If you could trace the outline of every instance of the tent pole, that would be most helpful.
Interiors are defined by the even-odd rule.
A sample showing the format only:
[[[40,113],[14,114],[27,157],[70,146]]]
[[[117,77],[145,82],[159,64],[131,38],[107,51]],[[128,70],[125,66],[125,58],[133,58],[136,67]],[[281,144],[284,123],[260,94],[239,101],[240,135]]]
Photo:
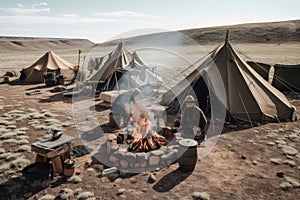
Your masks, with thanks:
[[[247,110],[243,100],[241,96],[240,92],[238,92],[239,94],[240,100],[241,98],[242,103],[247,115],[249,122],[250,120],[251,127],[253,127],[253,125],[250,117]]]
[[[80,58],[81,50],[79,48],[78,53],[78,68],[80,63]]]
[[[119,87],[116,73],[115,71],[114,76],[115,74],[116,84],[118,92],[119,94],[120,90],[119,92]]]

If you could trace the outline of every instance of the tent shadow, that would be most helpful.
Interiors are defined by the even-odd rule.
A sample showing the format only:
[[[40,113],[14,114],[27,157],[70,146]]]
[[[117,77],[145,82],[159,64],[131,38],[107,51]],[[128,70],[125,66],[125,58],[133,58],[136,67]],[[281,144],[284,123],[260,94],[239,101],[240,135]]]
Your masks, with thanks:
[[[67,98],[63,96],[63,93],[66,91],[62,91],[64,92],[55,93],[47,98],[40,99],[39,102],[42,103],[47,103],[58,102],[60,101],[66,103],[72,103],[72,98]]]
[[[177,169],[173,171],[166,175],[156,183],[153,187],[154,190],[158,192],[167,192],[169,191],[176,186],[182,182],[189,176],[190,176],[192,172],[184,172],[179,170],[179,168],[177,168]]]
[[[89,110],[94,111],[94,110],[98,112],[106,111],[107,110],[111,108],[107,107],[106,107],[100,104],[96,104],[94,105],[89,107]]]
[[[31,180],[27,179],[23,176],[19,176],[19,177],[14,178],[7,180],[7,181],[0,184],[1,198],[2,199],[22,199],[31,197],[48,187],[49,187],[51,183],[51,179],[50,178],[45,180]]]

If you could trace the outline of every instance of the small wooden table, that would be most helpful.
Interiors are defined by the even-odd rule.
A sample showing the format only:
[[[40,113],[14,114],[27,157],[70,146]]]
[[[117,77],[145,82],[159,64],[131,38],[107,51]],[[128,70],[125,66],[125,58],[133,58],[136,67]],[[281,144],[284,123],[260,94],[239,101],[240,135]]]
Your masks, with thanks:
[[[36,162],[47,162],[50,158],[52,163],[53,171],[53,176],[57,176],[58,174],[63,173],[63,161],[70,158],[70,152],[73,148],[75,145],[74,141],[79,139],[77,138],[66,135],[62,135],[59,139],[53,140],[50,139],[34,143],[31,146],[31,150],[36,153],[35,163]]]

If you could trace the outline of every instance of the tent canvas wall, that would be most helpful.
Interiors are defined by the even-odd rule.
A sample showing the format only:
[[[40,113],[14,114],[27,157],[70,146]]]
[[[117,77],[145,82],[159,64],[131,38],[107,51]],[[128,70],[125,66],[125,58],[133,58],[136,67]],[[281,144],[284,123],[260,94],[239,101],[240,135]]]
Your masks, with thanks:
[[[291,119],[292,116],[295,115],[295,109],[290,103],[286,97],[265,80],[243,60],[234,49],[230,43],[226,40],[209,54],[193,72],[192,72],[183,80],[170,89],[162,98],[161,104],[164,105],[175,108],[177,103],[181,102],[184,97],[191,92],[189,88],[193,88],[195,95],[199,97],[197,101],[202,101],[200,93],[203,93],[203,84],[198,83],[201,79],[206,81],[206,83],[209,88],[210,97],[224,105],[227,111],[228,115],[237,120],[262,122],[263,121],[278,121]],[[222,90],[224,87],[224,93]]]
[[[43,83],[44,81],[44,73],[47,72],[56,72],[56,75],[63,75],[66,81],[70,81],[74,79],[76,74],[75,69],[75,65],[72,64],[63,59],[51,51],[50,51],[45,54],[32,65],[29,67],[22,70],[20,78],[22,82],[27,83]]]
[[[292,65],[276,64],[272,66],[270,64],[260,63],[252,61],[247,61],[248,64],[258,73],[266,80],[267,80],[276,88],[281,91],[300,91],[300,83],[299,79],[300,73],[300,65]]]

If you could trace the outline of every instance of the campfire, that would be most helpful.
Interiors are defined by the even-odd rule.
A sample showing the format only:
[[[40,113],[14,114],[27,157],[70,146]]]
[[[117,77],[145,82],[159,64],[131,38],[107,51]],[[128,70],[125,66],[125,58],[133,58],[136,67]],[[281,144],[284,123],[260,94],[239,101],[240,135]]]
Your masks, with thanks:
[[[135,124],[135,128],[132,135],[132,140],[129,145],[128,150],[128,151],[137,152],[146,152],[159,149],[162,145],[166,145],[167,143],[166,138],[161,135],[157,133],[155,129],[151,128],[150,125],[151,123],[147,117],[142,114]]]
[[[167,143],[164,137],[158,134],[154,131],[151,133],[146,133],[148,134],[144,137],[141,136],[143,135],[139,133],[135,133],[133,136],[133,139],[131,143],[129,144],[128,151],[145,152],[146,152],[158,149],[162,146],[160,145],[166,145]]]

